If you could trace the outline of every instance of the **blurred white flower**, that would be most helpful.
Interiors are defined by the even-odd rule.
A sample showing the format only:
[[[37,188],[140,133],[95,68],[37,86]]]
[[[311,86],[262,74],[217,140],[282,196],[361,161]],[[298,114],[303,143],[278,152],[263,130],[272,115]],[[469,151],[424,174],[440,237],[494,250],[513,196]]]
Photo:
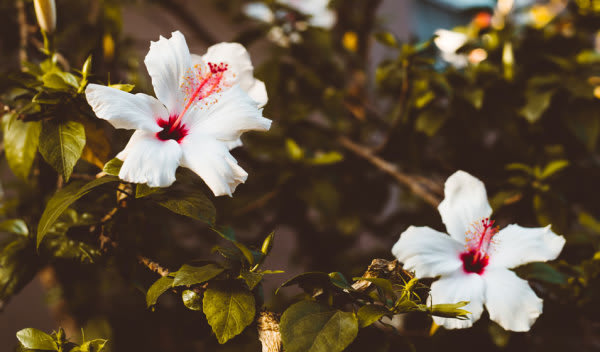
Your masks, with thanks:
[[[277,3],[297,11],[302,14],[308,16],[307,22],[300,18],[288,9],[279,9],[275,12],[268,6],[260,2],[246,4],[243,8],[245,15],[256,20],[272,25],[267,35],[268,39],[277,44],[283,47],[287,47],[292,43],[299,43],[302,39],[300,32],[304,31],[310,26],[326,29],[330,29],[335,25],[337,18],[335,11],[328,8],[329,4],[329,0],[276,0]]]
[[[116,156],[124,162],[118,176],[125,181],[137,183],[146,183],[151,187],[168,187],[175,181],[175,172],[179,165],[189,168],[201,177],[216,196],[231,195],[238,184],[245,182],[247,175],[228,150],[240,144],[239,139],[242,133],[252,130],[267,131],[270,127],[271,121],[263,117],[258,105],[266,103],[266,94],[262,82],[254,80],[248,54],[240,44],[225,43],[214,46],[202,57],[191,57],[183,34],[176,30],[170,39],[160,37],[159,41],[151,43],[145,62],[150,75],[157,99],[145,94],[132,94],[106,86],[91,84],[86,88],[86,98],[97,116],[108,121],[115,127],[136,130],[124,150]]]
[[[56,25],[56,5],[54,0],[34,0],[34,7],[37,20],[39,25],[41,29],[48,33],[52,33],[55,29]]]
[[[467,35],[462,33],[443,29],[439,29],[435,31],[435,36],[434,43],[440,51],[442,59],[458,69],[466,67],[468,63],[468,59],[466,55],[461,53],[457,53],[457,50],[467,43],[468,39]]]
[[[526,281],[521,279],[510,269],[530,262],[554,260],[560,254],[565,242],[564,238],[553,233],[549,226],[544,228],[524,228],[513,224],[499,231],[490,218],[492,210],[488,202],[484,183],[464,171],[458,171],[447,179],[445,186],[445,198],[438,208],[443,221],[450,236],[427,227],[408,227],[391,251],[403,263],[406,270],[414,270],[417,277],[422,278],[442,276],[431,285],[430,304],[453,303],[464,301],[470,302],[464,309],[470,312],[467,320],[434,317],[435,323],[449,329],[468,328],[481,317],[484,303],[491,319],[508,331],[528,331],[542,312],[543,301],[537,297]]]

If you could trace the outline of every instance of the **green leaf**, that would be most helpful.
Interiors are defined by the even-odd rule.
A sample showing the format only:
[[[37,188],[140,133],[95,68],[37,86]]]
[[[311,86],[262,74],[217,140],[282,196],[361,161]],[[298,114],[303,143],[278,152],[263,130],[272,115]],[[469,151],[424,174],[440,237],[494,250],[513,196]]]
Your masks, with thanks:
[[[69,73],[56,70],[43,74],[42,80],[45,86],[49,88],[60,90],[68,90],[71,88],[79,88],[79,82],[77,78],[73,75]]]
[[[34,122],[23,122],[17,119],[17,114],[5,114],[2,119],[2,124],[6,157],[9,166],[16,176],[22,179],[26,180],[30,172],[36,153],[39,143],[39,138],[41,130],[41,123],[36,121]]]
[[[379,32],[374,34],[377,41],[387,46],[392,47],[398,47],[398,42],[394,35],[392,33],[388,32]]]
[[[173,274],[174,276],[173,287],[178,286],[189,286],[205,282],[215,277],[224,271],[225,269],[215,264],[210,264],[203,266],[199,267],[191,266],[186,264],[181,267],[178,271]]]
[[[392,314],[385,306],[373,304],[368,304],[363,306],[358,310],[357,314],[360,328],[366,327],[372,324],[380,319],[385,315]]]
[[[261,253],[264,255],[262,256],[267,256],[270,252],[272,248],[274,239],[275,232],[273,230],[265,239],[261,247]]]
[[[107,342],[107,340],[101,339],[95,339],[93,340],[87,341],[81,344],[80,348],[78,349],[82,352],[99,352],[103,351],[105,346]]]
[[[250,290],[252,290],[261,282],[264,275],[263,273],[259,272],[252,272],[247,270],[243,270],[240,274],[240,276],[246,283]]]
[[[216,210],[214,206],[204,193],[198,190],[193,190],[185,192],[171,190],[160,195],[151,196],[158,204],[170,210],[175,213],[189,217],[198,220],[203,221],[209,224],[214,224],[216,217]]]
[[[393,297],[395,295],[391,281],[388,280],[383,278],[372,278],[358,277],[354,277],[353,280],[355,281],[362,280],[371,282],[373,284],[387,294]]]
[[[283,313],[280,323],[280,327],[283,345],[286,352],[332,352],[343,351],[356,338],[359,326],[357,317],[352,313],[336,310],[331,307],[310,301],[301,301],[291,306]]]
[[[119,181],[118,177],[110,176],[106,176],[104,177],[93,180],[82,186],[79,182],[70,184],[56,192],[48,202],[39,222],[37,230],[37,245],[38,247],[44,237],[62,213],[73,203],[96,187],[111,182]]]
[[[332,272],[327,275],[330,277],[331,283],[339,288],[344,289],[342,290],[355,291],[352,287],[348,282],[342,273],[338,272]]]
[[[470,302],[464,301],[456,303],[450,304],[436,304],[431,307],[431,314],[437,316],[449,318],[467,319],[467,315],[469,312],[460,308],[465,306]]]
[[[118,176],[121,168],[123,164],[123,161],[117,158],[113,158],[105,164],[103,170],[106,174],[114,176]]]
[[[520,110],[520,114],[526,118],[530,123],[536,122],[547,109],[550,105],[552,97],[556,91],[554,89],[541,92],[535,91],[531,89],[528,89],[525,94],[527,101],[525,106]]]
[[[286,142],[286,149],[288,154],[292,160],[299,160],[303,159],[304,155],[304,152],[302,148],[292,139],[291,138],[287,138],[285,142]]]
[[[568,276],[561,272],[557,270],[552,266],[546,263],[538,262],[534,262],[521,267],[518,269],[520,276],[521,276],[529,280],[536,280],[546,282],[552,284],[562,285],[567,283]]]
[[[560,171],[570,165],[568,160],[556,160],[547,164],[539,177],[539,178],[543,180],[551,176]]]
[[[417,131],[425,133],[426,135],[430,137],[434,136],[443,125],[447,118],[447,114],[443,111],[436,108],[428,108],[419,113],[416,119],[415,128]]]
[[[73,121],[62,122],[48,121],[44,121],[42,125],[42,132],[40,138],[39,150],[44,158],[58,173],[63,175],[66,181],[68,181],[75,165],[81,156],[86,142],[85,131],[84,127],[81,123]]]
[[[276,295],[281,288],[286,287],[297,284],[301,287],[306,290],[310,290],[316,288],[329,288],[332,286],[331,279],[327,273],[321,272],[307,272],[298,275],[290,279],[285,282],[276,290]]]
[[[245,328],[253,322],[255,314],[255,299],[251,292],[237,282],[233,281],[218,283],[212,283],[204,294],[203,303],[203,309],[208,321],[220,344],[222,344],[241,333]]]
[[[51,335],[47,334],[42,331],[32,328],[27,328],[17,332],[16,336],[19,341],[25,348],[39,350],[49,350],[58,351],[58,347],[57,344]]]
[[[11,296],[19,292],[25,285],[31,281],[38,270],[40,265],[39,258],[36,254],[31,240],[23,236],[16,236],[13,241],[5,242],[0,248],[0,303],[6,303]]]
[[[147,196],[156,192],[160,191],[162,189],[159,187],[150,187],[146,184],[137,184],[136,189],[135,197],[137,198],[141,198]]]
[[[182,300],[184,304],[187,308],[191,310],[198,311],[202,310],[202,299],[201,295],[192,290],[184,290],[182,293]]]
[[[19,219],[13,219],[11,220],[6,220],[0,223],[0,232],[7,232],[11,233],[25,236],[29,235],[29,231],[27,226],[25,222],[23,220]]]
[[[158,279],[148,290],[146,295],[146,299],[147,307],[151,307],[151,306],[155,305],[159,297],[168,290],[172,288],[173,278],[169,276],[165,276]]]
[[[114,88],[127,92],[131,92],[135,86],[136,85],[130,84],[110,84],[109,87]]]
[[[310,162],[308,163],[315,165],[326,165],[333,164],[339,162],[343,160],[343,155],[338,152],[334,151],[329,151],[331,152],[321,153],[316,153],[314,157],[308,161]]]

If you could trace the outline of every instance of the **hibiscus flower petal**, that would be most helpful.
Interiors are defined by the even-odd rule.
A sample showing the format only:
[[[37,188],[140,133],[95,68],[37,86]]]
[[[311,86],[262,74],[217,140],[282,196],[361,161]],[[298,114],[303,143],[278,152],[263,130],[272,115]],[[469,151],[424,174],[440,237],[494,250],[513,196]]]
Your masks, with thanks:
[[[490,216],[492,212],[492,210],[488,202],[485,186],[480,180],[463,171],[457,171],[447,179],[444,190],[445,198],[440,204],[438,209],[449,234],[455,239],[461,243],[465,243],[465,235],[475,221],[479,221]]]
[[[272,121],[262,116],[262,109],[258,109],[255,102],[237,85],[220,94],[216,101],[208,106],[198,105],[191,111],[184,116],[183,121],[186,126],[189,126],[190,132],[190,136],[195,135],[209,136],[220,141],[229,143],[236,142],[244,132],[254,130],[261,131],[265,131],[269,129]]]
[[[249,54],[243,45],[237,43],[223,42],[212,46],[208,48],[206,54],[202,56],[202,60],[206,63],[210,62],[215,64],[222,63],[229,64],[229,69],[225,73],[231,72],[229,76],[233,84],[239,84],[242,89],[248,93],[253,100],[261,107],[265,105],[268,99],[264,83],[254,78],[253,73],[254,69]],[[197,58],[193,60],[197,63]]]
[[[507,268],[513,268],[526,263],[538,261],[547,261],[555,259],[558,257],[566,241],[564,237],[557,235],[551,231],[550,226],[542,228],[525,228],[515,224],[512,224],[499,231],[493,239],[489,265]]]
[[[489,313],[491,319],[507,330],[523,332],[528,331],[541,313],[543,308],[543,301],[533,291],[525,280],[521,279],[512,271],[502,268],[493,268],[486,271],[482,277],[486,285],[485,300],[485,305]]]
[[[176,115],[180,113],[183,108],[185,99],[183,87],[186,76],[191,75],[191,59],[188,47],[185,38],[181,32],[175,30],[169,40],[161,36],[157,42],[151,42],[150,49],[144,60],[149,74],[151,77],[156,97],[165,105],[171,115]]]
[[[435,323],[448,329],[459,329],[471,327],[475,321],[479,319],[483,311],[484,291],[484,282],[481,276],[477,274],[466,274],[460,271],[456,271],[455,273],[449,276],[444,276],[432,284],[431,289],[430,296],[428,300],[428,304],[446,304],[457,303],[463,301],[469,301],[469,304],[461,308],[470,312],[466,320],[454,318],[433,317]]]
[[[402,234],[396,244],[392,247],[392,252],[400,261],[404,263],[404,268],[415,272],[416,276],[420,278],[433,277],[441,275],[449,274],[457,270],[462,266],[462,262],[459,257],[460,253],[464,249],[463,245],[447,235],[427,227],[417,227],[411,226]]]
[[[175,171],[179,165],[182,154],[182,149],[176,141],[172,140],[168,140],[164,141],[157,138],[155,134],[144,131],[135,131],[125,149],[117,156],[123,159],[123,164],[119,173],[119,177],[125,181],[135,183],[145,183],[151,187],[169,187],[175,180]]]
[[[248,175],[237,163],[234,157],[229,152],[228,144],[218,141],[205,138],[185,138],[182,142],[181,146],[183,150],[183,157],[181,165],[190,169],[200,176],[213,192],[215,196],[232,195],[238,185],[246,180]]]
[[[86,88],[85,92],[87,101],[97,116],[98,117],[106,120],[116,128],[145,130],[151,132],[158,132],[163,129],[155,122],[160,118],[168,117],[168,113],[163,105],[156,99],[145,94],[131,94],[115,88],[94,84],[89,84]]]

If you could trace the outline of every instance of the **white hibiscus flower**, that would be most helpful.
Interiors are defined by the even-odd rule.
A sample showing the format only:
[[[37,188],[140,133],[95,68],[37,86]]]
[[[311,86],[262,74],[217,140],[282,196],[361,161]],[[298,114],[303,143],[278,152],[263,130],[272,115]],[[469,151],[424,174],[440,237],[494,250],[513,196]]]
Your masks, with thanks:
[[[449,329],[468,328],[481,317],[484,303],[491,319],[507,330],[527,332],[542,312],[542,300],[538,298],[526,281],[521,279],[510,269],[529,262],[553,260],[559,255],[565,242],[564,238],[553,233],[549,226],[544,228],[524,228],[514,224],[498,231],[490,217],[492,210],[488,202],[484,183],[464,171],[458,171],[447,179],[445,186],[445,199],[438,207],[443,221],[450,236],[427,227],[408,227],[391,251],[404,265],[405,269],[414,271],[417,277],[422,278],[442,276],[431,285],[430,303],[434,304],[467,301],[471,302],[464,308],[470,312],[467,320],[434,317],[435,323]]]
[[[175,180],[175,172],[178,166],[187,167],[200,176],[216,196],[231,195],[238,184],[245,182],[247,175],[228,150],[240,144],[239,139],[243,132],[254,130],[266,131],[270,128],[271,120],[264,118],[258,104],[263,105],[267,99],[262,82],[254,80],[249,57],[241,45],[229,43],[213,46],[205,56],[192,58],[183,35],[176,31],[169,40],[162,37],[156,42],[151,42],[150,49],[145,59],[157,99],[145,94],[131,94],[106,86],[91,84],[86,88],[86,98],[97,116],[108,121],[117,128],[136,129],[124,150],[116,156],[124,162],[118,176],[125,181],[137,183],[146,183],[151,187],[169,187]]]

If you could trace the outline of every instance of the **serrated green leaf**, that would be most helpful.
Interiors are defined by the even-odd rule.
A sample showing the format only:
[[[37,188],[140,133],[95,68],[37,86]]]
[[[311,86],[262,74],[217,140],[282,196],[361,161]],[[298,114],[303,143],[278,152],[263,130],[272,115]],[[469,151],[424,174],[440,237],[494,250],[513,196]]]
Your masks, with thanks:
[[[158,195],[150,195],[151,199],[155,200],[158,204],[170,210],[175,213],[189,217],[198,220],[203,221],[209,224],[214,224],[216,217],[216,210],[213,204],[203,192],[196,190],[184,192],[172,191]]]
[[[0,232],[7,232],[11,233],[25,236],[29,235],[29,231],[27,226],[25,222],[23,220],[19,219],[13,219],[11,220],[6,220],[0,223]]]
[[[86,142],[85,131],[84,127],[81,123],[73,121],[60,122],[50,121],[44,121],[42,124],[42,130],[40,138],[39,150],[43,157],[59,174],[63,175],[66,181],[68,181],[75,165],[81,156]]]
[[[283,314],[280,323],[280,328],[284,350],[288,352],[334,352],[343,351],[356,338],[358,331],[358,318],[352,313],[336,310],[331,307],[310,301],[301,301],[289,307]]]
[[[49,350],[58,351],[58,346],[56,342],[51,335],[47,334],[42,331],[32,328],[27,328],[17,332],[16,335],[19,341],[25,348],[39,350]]]
[[[182,300],[184,304],[187,308],[191,310],[198,311],[202,310],[202,296],[192,290],[184,290],[182,293]]]
[[[373,304],[368,304],[363,306],[358,310],[357,315],[359,323],[360,328],[366,327],[372,324],[382,318],[384,316],[392,313],[385,306]]]
[[[148,290],[146,295],[146,299],[147,307],[151,307],[151,306],[155,305],[159,297],[168,290],[172,288],[173,278],[169,276],[165,276],[160,278],[156,281],[153,284]]]
[[[240,333],[249,325],[253,322],[255,314],[255,299],[251,292],[237,282],[233,281],[212,283],[204,294],[203,303],[203,309],[208,321],[220,344],[223,344]]]
[[[23,122],[17,119],[17,114],[5,114],[2,119],[2,124],[4,139],[4,144],[6,156],[9,166],[16,176],[22,179],[26,180],[30,172],[39,144],[39,138],[42,127],[41,123],[37,121],[29,122]]]
[[[215,277],[224,271],[224,269],[218,265],[214,264],[209,264],[204,266],[198,267],[192,266],[185,264],[177,272],[173,273],[174,276],[173,287],[178,286],[189,286],[205,282]]]
[[[39,222],[37,230],[37,247],[62,213],[73,203],[96,187],[111,182],[115,182],[119,181],[118,177],[112,176],[107,176],[90,181],[83,185],[80,182],[72,183],[60,190],[58,190],[48,202]]]
[[[123,161],[117,158],[113,158],[105,164],[103,170],[106,174],[114,176],[118,176],[121,168],[123,164]]]

